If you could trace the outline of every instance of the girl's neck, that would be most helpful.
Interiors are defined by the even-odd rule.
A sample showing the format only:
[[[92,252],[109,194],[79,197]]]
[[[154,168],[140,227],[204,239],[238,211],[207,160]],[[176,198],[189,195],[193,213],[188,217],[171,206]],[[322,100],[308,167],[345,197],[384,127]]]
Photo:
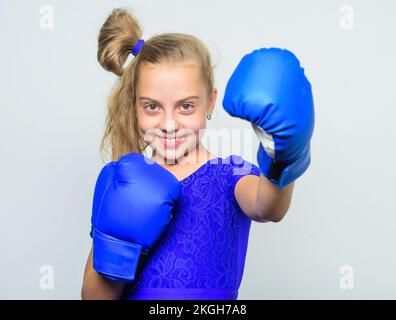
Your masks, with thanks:
[[[162,164],[164,167],[185,166],[191,165],[192,166],[199,165],[205,163],[209,160],[215,158],[216,158],[216,156],[208,151],[207,149],[200,144],[199,146],[178,159],[174,161],[166,161],[166,159],[160,159],[162,160]],[[156,161],[156,155],[155,151],[153,151],[152,158],[152,160]]]

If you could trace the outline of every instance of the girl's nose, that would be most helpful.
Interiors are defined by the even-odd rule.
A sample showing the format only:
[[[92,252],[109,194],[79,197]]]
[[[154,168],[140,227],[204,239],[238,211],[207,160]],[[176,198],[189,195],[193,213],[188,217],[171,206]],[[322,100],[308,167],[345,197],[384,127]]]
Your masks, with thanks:
[[[160,129],[165,133],[173,133],[177,131],[179,127],[178,121],[174,115],[170,113],[166,113],[162,120],[161,119]]]

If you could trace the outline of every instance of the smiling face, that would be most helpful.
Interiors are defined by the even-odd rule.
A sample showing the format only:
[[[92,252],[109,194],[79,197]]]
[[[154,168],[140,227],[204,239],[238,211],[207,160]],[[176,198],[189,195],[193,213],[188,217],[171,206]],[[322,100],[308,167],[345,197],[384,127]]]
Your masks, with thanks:
[[[139,128],[145,140],[154,150],[153,157],[155,161],[171,163],[182,157],[188,158],[188,154],[199,146],[203,131],[206,126],[206,116],[213,109],[217,95],[216,89],[208,96],[206,87],[202,80],[199,67],[194,61],[190,60],[180,64],[163,63],[159,64],[145,64],[141,66],[136,93],[137,113]]]

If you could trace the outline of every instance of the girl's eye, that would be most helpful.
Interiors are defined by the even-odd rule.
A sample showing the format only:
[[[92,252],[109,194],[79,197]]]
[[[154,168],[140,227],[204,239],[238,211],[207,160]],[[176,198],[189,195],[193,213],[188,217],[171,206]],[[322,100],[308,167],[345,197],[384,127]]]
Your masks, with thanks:
[[[157,106],[155,104],[151,103],[152,104],[147,104],[143,107],[147,110],[148,109],[150,111],[155,111],[155,109]]]
[[[188,103],[184,103],[186,104],[182,104],[182,107],[183,111],[190,111],[193,107],[194,106]]]

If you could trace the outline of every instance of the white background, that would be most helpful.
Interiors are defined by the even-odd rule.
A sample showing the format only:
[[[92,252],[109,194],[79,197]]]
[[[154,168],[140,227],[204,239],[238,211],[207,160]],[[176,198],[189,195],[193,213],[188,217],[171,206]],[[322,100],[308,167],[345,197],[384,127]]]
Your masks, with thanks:
[[[313,87],[315,104],[315,129],[311,145],[312,163],[309,169],[296,183],[292,204],[287,216],[281,223],[252,224],[244,276],[238,299],[388,299],[396,297],[396,261],[395,122],[396,22],[394,15],[396,4],[392,1],[285,0],[281,1],[190,0],[82,1],[32,1],[0,0],[0,133],[1,138],[0,265],[0,299],[79,299],[83,270],[90,246],[90,215],[93,187],[98,173],[103,164],[99,155],[99,143],[104,130],[105,100],[115,80],[115,76],[103,70],[96,61],[98,31],[107,16],[114,7],[127,6],[134,11],[143,28],[145,39],[162,32],[177,32],[193,34],[203,40],[211,51],[214,63],[218,63],[215,76],[219,95],[212,120],[208,124],[208,128],[251,128],[248,123],[228,116],[221,107],[225,84],[241,57],[254,49],[272,46],[286,48],[294,52],[302,63]],[[50,5],[54,11],[54,28],[49,30],[40,28],[40,7]],[[42,265],[50,265],[54,272],[54,288],[46,291],[40,287]],[[353,289],[342,289],[342,266],[349,266],[353,272]],[[240,154],[255,163],[256,142],[252,150]]]

